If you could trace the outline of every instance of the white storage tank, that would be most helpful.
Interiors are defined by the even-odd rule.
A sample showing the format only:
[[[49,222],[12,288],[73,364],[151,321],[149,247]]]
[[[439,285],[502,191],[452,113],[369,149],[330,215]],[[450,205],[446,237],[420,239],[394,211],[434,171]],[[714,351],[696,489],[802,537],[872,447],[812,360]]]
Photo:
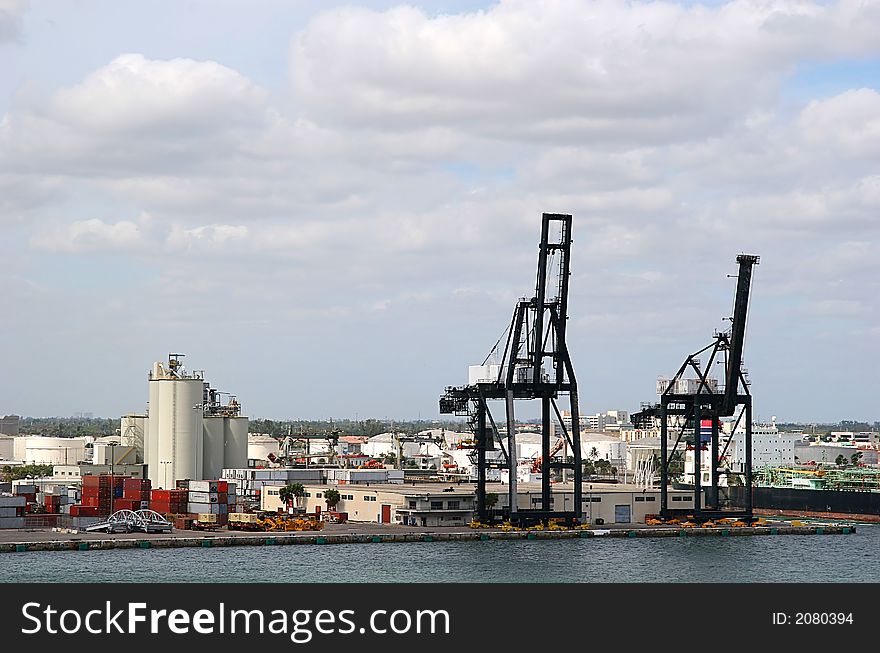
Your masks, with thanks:
[[[225,448],[227,425],[229,418],[222,416],[212,416],[204,416],[203,425],[204,432],[203,453],[203,478],[210,479],[219,479],[224,466]]]
[[[249,435],[247,443],[247,458],[264,461],[268,460],[269,453],[277,457],[280,455],[280,444],[278,440],[270,435],[259,434],[257,435]]]
[[[223,467],[232,469],[247,467],[248,451],[248,427],[249,421],[247,417],[237,416],[227,418],[225,435],[224,460]]]
[[[66,438],[35,436],[20,436],[15,438],[13,446],[13,455],[15,460],[20,460],[27,464],[60,465],[75,465],[85,460],[85,440],[81,438]]]
[[[146,462],[148,466],[148,476],[154,488],[169,489],[175,487],[175,481],[181,479],[203,479],[203,394],[204,382],[200,376],[186,375],[176,358],[169,359],[169,368],[165,369],[160,362],[155,364],[149,380],[150,392],[150,403],[147,423]]]
[[[14,442],[15,438],[12,436],[0,435],[0,460],[14,460]]]

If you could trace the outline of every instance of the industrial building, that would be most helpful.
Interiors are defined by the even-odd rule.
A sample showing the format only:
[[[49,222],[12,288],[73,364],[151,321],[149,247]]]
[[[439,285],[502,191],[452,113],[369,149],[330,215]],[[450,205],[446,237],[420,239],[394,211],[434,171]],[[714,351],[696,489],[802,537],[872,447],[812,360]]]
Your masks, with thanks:
[[[147,416],[129,415],[123,417],[121,435],[129,433],[130,441],[135,441],[143,433],[143,459],[147,466],[147,476],[155,488],[173,488],[178,479],[202,480],[219,478],[223,469],[247,467],[248,419],[241,415],[241,407],[234,396],[230,396],[226,404],[221,404],[220,395],[225,394],[214,389],[206,382],[202,371],[186,372],[182,362],[183,354],[170,354],[167,364],[155,362],[149,375],[149,408]]]
[[[470,484],[457,487],[434,483],[410,484],[372,484],[359,483],[348,485],[304,485],[305,493],[300,506],[308,512],[327,509],[324,493],[332,487],[340,492],[340,499],[335,511],[346,513],[349,521],[426,526],[460,526],[468,524],[473,517],[475,494]],[[284,507],[278,495],[281,488],[268,487],[263,498],[263,509],[273,511]]]

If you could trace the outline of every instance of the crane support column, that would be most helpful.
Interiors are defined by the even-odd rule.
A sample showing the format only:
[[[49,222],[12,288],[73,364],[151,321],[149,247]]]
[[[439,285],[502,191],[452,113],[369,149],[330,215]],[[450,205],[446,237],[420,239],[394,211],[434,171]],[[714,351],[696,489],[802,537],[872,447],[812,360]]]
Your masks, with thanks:
[[[518,507],[517,504],[517,465],[516,442],[515,420],[514,409],[514,394],[512,389],[507,391],[506,400],[507,434],[508,449],[509,489],[509,513],[512,522],[517,516]]]
[[[668,426],[666,402],[664,397],[660,410],[661,430],[660,439],[661,461],[660,480],[661,488],[660,512],[661,518],[666,519],[669,517],[668,510]]]
[[[695,516],[701,512],[703,507],[702,500],[702,455],[701,457],[702,445],[701,422],[702,413],[699,398],[694,403],[694,410],[693,414],[694,422],[694,458],[693,462],[694,478],[694,510]]]
[[[720,506],[719,501],[719,492],[718,488],[719,476],[719,433],[718,422],[713,413],[712,422],[711,447],[711,486],[710,491],[711,495],[707,502],[712,510],[719,510]]]
[[[486,408],[484,399],[480,396],[477,409],[477,429],[476,440],[478,464],[477,495],[476,493],[478,519],[482,522],[487,521],[486,494]]]
[[[542,479],[541,483],[542,491],[542,509],[546,511],[551,511],[550,459],[550,455],[543,455],[541,463],[541,467]],[[550,440],[550,420],[552,419],[551,412],[550,398],[546,396],[542,398],[542,452],[549,452],[551,447]]]

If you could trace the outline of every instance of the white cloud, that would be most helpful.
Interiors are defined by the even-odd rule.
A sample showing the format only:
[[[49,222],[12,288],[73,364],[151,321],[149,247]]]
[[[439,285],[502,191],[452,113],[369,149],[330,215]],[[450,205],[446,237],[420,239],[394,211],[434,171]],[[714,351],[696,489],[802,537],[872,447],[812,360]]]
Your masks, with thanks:
[[[210,167],[221,155],[241,156],[252,133],[264,129],[270,118],[267,113],[267,93],[240,74],[215,62],[186,59],[150,60],[139,54],[124,54],[89,75],[79,84],[58,90],[47,99],[31,98],[25,105],[7,113],[0,121],[0,169],[47,172],[87,177],[96,176],[118,177],[134,171],[149,171],[154,174],[191,170],[194,164]]]
[[[114,133],[139,132],[144,135],[202,137],[211,132],[253,123],[265,105],[266,93],[237,72],[212,61],[195,61],[191,59],[149,60],[140,54],[122,54],[104,67],[88,75],[80,84],[60,90],[52,97],[47,113],[52,119],[78,129]]]
[[[114,319],[176,309],[166,324],[171,333],[213,322],[242,329],[234,336],[267,342],[254,323],[355,343],[361,316],[377,327],[376,342],[386,347],[392,330],[405,352],[431,338],[439,367],[447,364],[465,339],[474,350],[485,332],[488,348],[505,325],[515,299],[532,291],[540,212],[574,213],[571,344],[589,357],[593,388],[605,370],[652,366],[647,381],[666,364],[634,346],[659,343],[676,352],[699,343],[729,310],[734,254],[748,250],[764,257],[756,275],[756,342],[776,342],[791,330],[844,321],[851,332],[869,332],[877,318],[880,194],[877,89],[861,88],[797,103],[777,91],[795,69],[810,62],[878,52],[878,3],[740,2],[716,6],[560,1],[503,2],[484,11],[433,17],[410,6],[383,12],[346,8],[320,14],[294,39],[289,58],[291,89],[262,88],[250,81],[266,74],[183,57],[164,60],[124,54],[44,98],[16,100],[0,119],[0,220],[13,247],[85,257],[107,277],[86,283],[50,271],[55,257],[29,256],[50,264],[31,277],[53,279],[44,305],[84,298]],[[7,272],[23,302],[35,287],[19,261]],[[221,295],[246,310],[231,318]],[[105,299],[124,297],[125,311]]]
[[[27,0],[0,0],[0,44],[6,41],[10,41],[18,39],[20,35],[21,23],[21,18],[29,4]]]
[[[873,89],[863,88],[848,91],[830,98],[810,102],[800,115],[798,125],[806,143],[814,147],[825,155],[831,150],[843,156],[867,159],[880,160],[880,93]]]
[[[471,132],[508,138],[647,143],[699,138],[718,131],[745,111],[765,102],[798,60],[877,52],[880,46],[870,25],[878,24],[880,4],[850,0],[832,5],[808,2],[743,0],[715,7],[602,0],[588,4],[575,0],[510,0],[470,14],[429,16],[414,7],[399,7],[383,12],[345,7],[320,14],[291,45],[291,78],[300,97],[313,114],[360,126],[396,129],[452,123]]]
[[[89,253],[101,251],[131,251],[144,241],[139,225],[131,221],[123,221],[108,223],[98,219],[89,219],[74,222],[66,225],[57,224],[43,230],[32,239],[31,244],[35,247],[53,252],[66,253]]]

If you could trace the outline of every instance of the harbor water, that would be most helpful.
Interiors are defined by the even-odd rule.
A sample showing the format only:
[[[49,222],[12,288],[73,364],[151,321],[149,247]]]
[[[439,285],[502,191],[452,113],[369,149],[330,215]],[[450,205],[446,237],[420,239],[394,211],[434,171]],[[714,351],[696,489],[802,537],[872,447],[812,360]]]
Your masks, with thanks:
[[[632,582],[880,582],[880,525],[859,525],[856,532],[848,535],[804,535],[715,538],[648,538],[614,539],[597,538],[542,541],[489,541],[273,546],[216,548],[126,549],[52,552],[40,551],[0,554],[0,579],[5,582],[479,582]]]

